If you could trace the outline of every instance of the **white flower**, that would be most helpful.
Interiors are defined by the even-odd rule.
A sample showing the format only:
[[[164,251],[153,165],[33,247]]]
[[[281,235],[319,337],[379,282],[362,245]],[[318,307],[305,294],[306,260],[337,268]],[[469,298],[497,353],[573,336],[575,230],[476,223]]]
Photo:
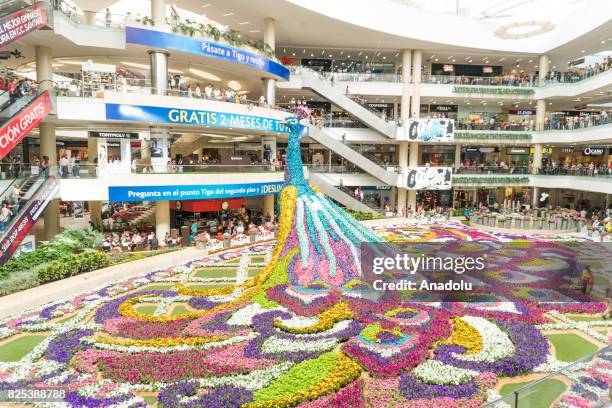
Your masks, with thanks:
[[[428,384],[447,385],[456,385],[463,384],[479,375],[479,371],[459,368],[448,365],[436,360],[428,360],[415,368],[413,372],[414,376],[423,382]]]
[[[266,312],[274,310],[279,310],[286,311],[286,308],[280,308],[266,309],[256,302],[234,312],[230,318],[227,322],[228,325],[239,326],[252,326],[252,318],[257,315]]]
[[[314,352],[330,350],[334,348],[338,344],[338,340],[334,338],[330,338],[314,340],[292,340],[279,338],[275,336],[273,336],[266,339],[262,345],[262,351],[266,353],[295,352],[303,351],[306,352]]]
[[[508,335],[504,332],[495,324],[481,317],[469,316],[462,316],[462,320],[476,329],[479,333],[482,339],[482,347],[481,351],[475,354],[455,354],[455,357],[463,360],[474,361],[493,362],[505,357],[512,355],[514,352],[514,346]]]

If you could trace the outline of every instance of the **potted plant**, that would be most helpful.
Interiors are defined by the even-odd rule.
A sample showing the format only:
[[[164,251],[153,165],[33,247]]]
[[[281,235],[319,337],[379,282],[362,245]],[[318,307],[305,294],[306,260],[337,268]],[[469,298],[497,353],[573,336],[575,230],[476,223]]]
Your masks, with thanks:
[[[562,229],[562,217],[560,214],[556,214],[554,218],[555,222],[555,229]]]

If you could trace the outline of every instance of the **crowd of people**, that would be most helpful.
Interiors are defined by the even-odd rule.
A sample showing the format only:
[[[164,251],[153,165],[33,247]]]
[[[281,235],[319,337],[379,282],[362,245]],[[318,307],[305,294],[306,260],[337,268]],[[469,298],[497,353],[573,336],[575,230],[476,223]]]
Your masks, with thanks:
[[[8,92],[9,96],[9,100],[12,105],[16,100],[29,95],[35,95],[38,90],[38,84],[34,81],[30,79],[11,79],[4,77],[0,75],[0,91],[4,91]]]
[[[4,231],[6,227],[17,214],[18,214],[22,198],[23,198],[24,194],[22,190],[22,185],[16,184],[2,199],[1,203],[0,214],[0,231]]]
[[[461,162],[459,166],[455,171],[458,174],[474,173],[479,174],[497,173],[520,174],[529,174],[529,163],[513,161],[507,163],[502,160],[494,160],[485,162],[476,160],[466,160]]]
[[[552,175],[562,175],[585,176],[612,176],[612,163],[607,165],[603,163],[584,162],[574,161],[570,163],[569,162],[559,163],[553,159],[538,169],[539,174]]]
[[[545,119],[544,130],[565,130],[585,128],[607,124],[611,122],[610,115],[606,110],[603,110],[599,113],[594,113],[585,112],[580,116],[568,116],[553,113],[550,117]]]
[[[159,249],[160,245],[159,241],[154,231],[124,230],[121,234],[115,233],[110,233],[100,247],[107,252],[127,252],[148,250],[153,251]],[[167,242],[166,246],[171,246]]]

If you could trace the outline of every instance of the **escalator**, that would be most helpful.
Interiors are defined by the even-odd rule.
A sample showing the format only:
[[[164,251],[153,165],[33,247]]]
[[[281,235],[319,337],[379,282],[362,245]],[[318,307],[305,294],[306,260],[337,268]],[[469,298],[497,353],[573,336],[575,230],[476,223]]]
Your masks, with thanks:
[[[4,223],[0,236],[0,264],[4,264],[15,252],[24,238],[30,231],[50,201],[57,195],[58,185],[55,176],[50,176],[48,169],[37,174],[27,170],[3,186],[3,191],[0,195],[4,206],[7,202],[13,213],[9,220]]]
[[[388,185],[397,186],[398,180],[398,173],[393,169],[384,165],[377,159],[366,155],[353,149],[351,146],[338,140],[331,134],[324,129],[321,129],[313,125],[308,125],[308,136],[314,140],[363,170]]]
[[[4,101],[4,105],[0,111],[0,159],[4,158],[20,142],[53,111],[53,103],[48,92],[44,92],[27,95],[11,100],[10,98],[6,100],[6,92],[0,95],[0,101]]]
[[[370,110],[365,106],[356,102],[347,95],[344,90],[337,86],[333,86],[329,80],[327,80],[314,70],[303,67],[301,67],[301,78],[301,88],[310,88],[312,91],[328,100],[343,110],[349,113],[368,126],[373,129],[389,138],[396,138],[396,127],[394,123],[388,122],[377,113]],[[288,88],[292,86],[291,82],[276,84],[280,88]]]
[[[8,1],[3,1],[0,7],[0,49],[20,39],[37,30],[49,27],[51,19],[51,11],[48,3],[43,1],[35,2],[20,0],[10,0]]]
[[[318,188],[322,193],[350,210],[372,213],[379,213],[380,209],[372,207],[354,198],[351,190],[346,187],[335,185],[336,183],[331,179],[323,174],[309,172],[309,183]]]

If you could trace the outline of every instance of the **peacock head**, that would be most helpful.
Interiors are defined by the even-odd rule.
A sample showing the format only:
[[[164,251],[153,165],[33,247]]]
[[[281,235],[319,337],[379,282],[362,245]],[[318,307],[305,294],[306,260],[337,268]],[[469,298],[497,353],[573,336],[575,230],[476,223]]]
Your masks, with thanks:
[[[291,116],[291,117],[286,118],[283,123],[292,131],[292,133],[296,131],[296,130],[300,130],[301,126],[299,118],[295,116]]]

